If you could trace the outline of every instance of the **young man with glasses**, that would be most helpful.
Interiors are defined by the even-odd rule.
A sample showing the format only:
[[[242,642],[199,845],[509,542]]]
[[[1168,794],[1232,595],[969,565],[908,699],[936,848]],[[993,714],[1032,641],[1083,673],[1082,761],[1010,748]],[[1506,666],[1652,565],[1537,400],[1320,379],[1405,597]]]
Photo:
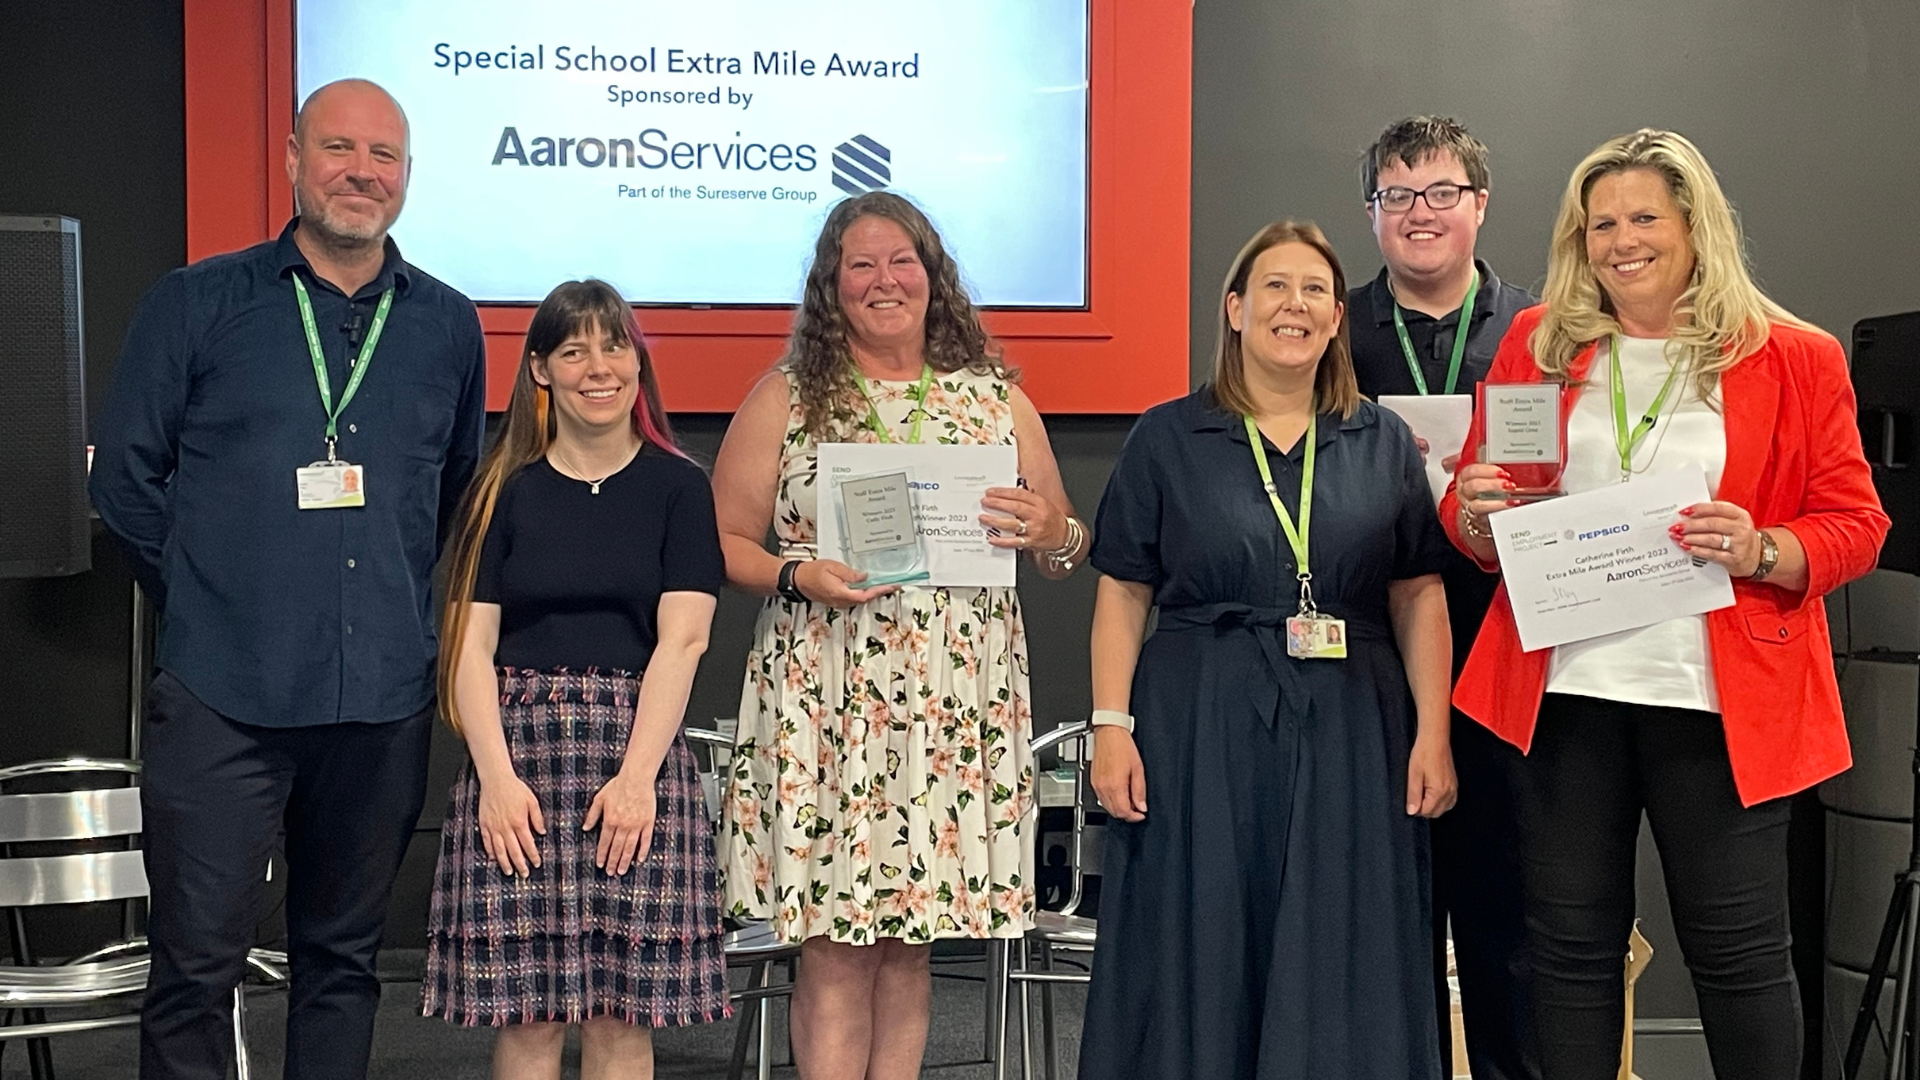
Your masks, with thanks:
[[[1365,395],[1473,394],[1514,315],[1537,301],[1529,292],[1503,282],[1474,254],[1478,230],[1485,217],[1490,185],[1486,148],[1455,120],[1421,115],[1393,123],[1366,152],[1361,165],[1362,195],[1385,266],[1374,280],[1351,291],[1348,308],[1353,361],[1360,389]],[[1446,979],[1446,940],[1451,925],[1471,1073],[1478,1080],[1535,1080],[1540,1074],[1528,1033],[1519,866],[1506,770],[1513,749],[1456,710],[1451,738],[1460,792],[1456,808],[1432,823],[1435,966],[1443,1060],[1451,1060],[1451,1021]],[[1499,580],[1458,554],[1443,574],[1451,619],[1456,677],[1476,637]],[[1460,448],[1435,446],[1428,452],[1452,459]]]

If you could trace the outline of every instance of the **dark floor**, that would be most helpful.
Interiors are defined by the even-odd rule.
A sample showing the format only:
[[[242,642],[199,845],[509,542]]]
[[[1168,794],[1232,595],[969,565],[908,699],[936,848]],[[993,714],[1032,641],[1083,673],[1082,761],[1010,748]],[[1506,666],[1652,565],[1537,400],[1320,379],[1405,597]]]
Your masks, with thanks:
[[[487,1077],[493,1036],[490,1030],[461,1028],[418,1016],[419,953],[396,950],[383,957],[384,994],[376,1032],[371,1080],[471,1080]],[[962,957],[939,960],[925,1075],[936,1080],[989,1080],[994,1070],[980,1062],[984,1054],[981,964]],[[737,1021],[701,1027],[663,1030],[655,1033],[656,1067],[659,1080],[688,1080],[726,1077]],[[58,1080],[131,1080],[136,1074],[136,1036],[131,1028],[55,1037],[53,1051]],[[250,997],[250,1034],[255,1080],[280,1080],[283,1048],[284,997],[264,990]],[[1083,993],[1077,986],[1058,989],[1062,1078],[1073,1077]],[[11,1043],[0,1060],[0,1080],[28,1080],[26,1046]],[[774,1005],[776,1062],[785,1062],[785,1002]],[[577,1045],[573,1045],[563,1077],[577,1077]],[[774,1076],[793,1080],[795,1069],[776,1066]],[[1018,1076],[1017,1058],[1011,1062],[1010,1075]],[[755,1075],[750,1061],[745,1075]]]

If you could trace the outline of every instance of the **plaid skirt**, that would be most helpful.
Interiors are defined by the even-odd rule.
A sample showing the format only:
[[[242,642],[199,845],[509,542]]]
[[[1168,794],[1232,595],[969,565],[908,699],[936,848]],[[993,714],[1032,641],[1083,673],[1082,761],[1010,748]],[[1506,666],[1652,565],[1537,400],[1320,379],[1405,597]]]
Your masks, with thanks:
[[[641,682],[623,671],[501,669],[501,721],[515,771],[537,796],[548,828],[537,840],[542,862],[526,877],[504,875],[487,855],[478,826],[480,784],[470,761],[450,794],[429,917],[422,1013],[469,1026],[581,1021],[604,1014],[652,1027],[713,1022],[729,1015],[716,855],[696,764],[683,736],[676,736],[657,777],[658,817],[648,857],[616,878],[593,864],[599,832],[580,828],[595,794],[622,767]]]

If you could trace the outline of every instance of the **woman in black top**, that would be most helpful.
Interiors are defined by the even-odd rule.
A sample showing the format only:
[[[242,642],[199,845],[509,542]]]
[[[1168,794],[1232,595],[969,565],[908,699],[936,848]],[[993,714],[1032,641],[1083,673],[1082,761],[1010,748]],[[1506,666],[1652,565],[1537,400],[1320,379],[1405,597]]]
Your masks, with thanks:
[[[1360,398],[1348,356],[1341,267],[1318,228],[1285,221],[1266,227],[1239,254],[1224,290],[1220,347],[1212,385],[1143,414],[1121,453],[1100,506],[1090,562],[1100,571],[1093,623],[1094,786],[1108,814],[1097,949],[1083,1027],[1081,1078],[1147,1080],[1440,1080],[1420,821],[1452,806],[1455,784],[1448,745],[1449,629],[1439,572],[1449,556],[1410,430],[1395,416]],[[1145,638],[1149,612],[1158,606],[1157,629]]]
[[[566,1024],[582,1023],[582,1078],[651,1077],[651,1027],[717,1021],[728,1013],[715,856],[696,767],[679,728],[724,575],[708,478],[672,442],[646,349],[630,309],[606,283],[584,280],[555,288],[532,318],[504,430],[480,469],[455,535],[442,637],[440,691],[449,721],[468,743],[472,761],[451,794],[431,911],[423,1012],[463,1024],[499,1026],[494,1076],[558,1078]]]

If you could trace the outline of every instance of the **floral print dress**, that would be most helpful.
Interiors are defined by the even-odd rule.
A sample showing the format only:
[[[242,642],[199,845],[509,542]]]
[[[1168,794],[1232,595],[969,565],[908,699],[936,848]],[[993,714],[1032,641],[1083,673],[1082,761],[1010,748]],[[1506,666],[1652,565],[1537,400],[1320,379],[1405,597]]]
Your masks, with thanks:
[[[850,609],[770,597],[759,616],[743,689],[737,742],[725,804],[727,839],[725,905],[737,919],[769,922],[784,941],[820,936],[860,945],[890,936],[921,944],[942,937],[1018,937],[1030,928],[1033,908],[1031,723],[1027,649],[1015,589],[906,587]],[[1013,444],[1013,415],[1005,380],[962,372],[940,374],[929,388],[921,440],[949,444]],[[784,556],[811,557],[816,539],[815,450],[790,378],[790,408],[773,523]],[[898,441],[907,439],[915,382],[870,382],[875,407]],[[861,426],[848,441],[877,442],[875,433]]]

